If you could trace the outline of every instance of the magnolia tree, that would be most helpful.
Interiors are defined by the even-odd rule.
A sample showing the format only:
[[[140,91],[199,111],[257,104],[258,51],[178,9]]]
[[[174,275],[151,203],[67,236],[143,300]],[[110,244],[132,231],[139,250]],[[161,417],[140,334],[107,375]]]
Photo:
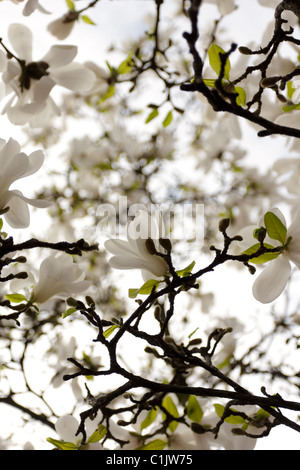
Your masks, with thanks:
[[[9,10],[20,16],[1,32],[0,49],[1,138],[0,142],[1,278],[0,321],[1,365],[0,374],[1,449],[204,450],[254,449],[258,442],[268,441],[274,429],[300,431],[299,373],[297,353],[300,335],[299,296],[298,288],[300,263],[299,149],[300,69],[299,0],[155,0],[130,2],[70,1],[7,0],[0,3],[3,19]],[[105,23],[105,12],[112,8],[119,19],[121,42]],[[262,30],[252,26],[249,38],[243,28],[249,16],[261,20]],[[104,27],[107,48],[105,54],[96,53]]]

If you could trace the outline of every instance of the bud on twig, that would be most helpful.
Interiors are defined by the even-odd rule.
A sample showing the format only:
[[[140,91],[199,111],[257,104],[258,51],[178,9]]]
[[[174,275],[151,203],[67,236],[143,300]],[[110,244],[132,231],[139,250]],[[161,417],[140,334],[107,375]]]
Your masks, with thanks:
[[[219,231],[223,233],[225,232],[228,227],[230,223],[230,219],[228,218],[223,218],[225,219],[221,219],[219,223]]]

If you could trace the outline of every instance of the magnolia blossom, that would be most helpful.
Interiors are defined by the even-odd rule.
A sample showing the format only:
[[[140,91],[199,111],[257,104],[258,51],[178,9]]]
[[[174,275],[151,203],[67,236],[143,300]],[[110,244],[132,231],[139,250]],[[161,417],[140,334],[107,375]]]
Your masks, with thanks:
[[[79,13],[75,11],[71,10],[65,14],[61,17],[55,20],[48,24],[47,29],[53,36],[60,40],[62,40],[68,37],[72,31],[75,24],[75,21],[78,19]]]
[[[23,10],[23,14],[24,16],[28,16],[31,15],[37,8],[40,12],[45,13],[49,13],[46,9],[41,6],[38,0],[27,0]],[[18,4],[23,2],[25,0],[11,0],[13,3]]]
[[[166,262],[162,257],[150,253],[146,245],[148,238],[152,239],[158,252],[165,253],[158,240],[165,237],[165,231],[161,215],[150,216],[146,211],[140,209],[137,213],[133,221],[130,222],[127,227],[127,241],[119,239],[111,239],[106,241],[104,245],[107,250],[114,255],[109,261],[112,268],[125,270],[130,269],[141,269],[144,280],[152,278],[160,278],[164,276],[168,273],[168,266]]]
[[[20,179],[31,175],[40,169],[44,161],[44,156],[41,150],[34,151],[28,156],[21,151],[19,143],[11,138],[7,143],[1,139],[0,142],[0,211],[7,210],[3,215],[11,227],[16,228],[25,228],[29,226],[30,218],[28,204],[41,208],[50,206],[49,201],[34,199],[30,199],[24,196],[21,191],[15,189],[11,190],[10,187],[12,183]]]
[[[218,8],[221,15],[226,15],[231,13],[236,7],[235,0],[206,0],[206,3],[211,3],[216,4]]]
[[[55,84],[76,92],[86,92],[92,88],[95,80],[95,73],[83,65],[72,62],[77,53],[77,47],[72,45],[54,45],[39,61],[32,61],[32,33],[26,26],[19,24],[10,24],[8,31],[8,36],[14,50],[20,60],[25,61],[23,65],[18,61],[10,59],[7,64],[7,68],[2,77],[3,81],[6,86],[6,95],[12,95],[2,111],[7,113],[8,117],[13,124],[22,125],[28,122],[33,126],[40,127],[47,123],[51,114],[60,114],[59,109],[49,95]]]
[[[33,289],[35,303],[42,304],[54,297],[65,297],[81,293],[86,291],[90,285],[90,281],[84,280],[85,274],[73,261],[72,256],[64,253],[56,256],[50,256],[44,259],[40,266],[39,273],[39,278],[38,282]]]
[[[55,430],[62,440],[62,441],[74,444],[78,449],[85,450],[102,450],[103,446],[99,442],[93,443],[89,443],[82,447],[81,445],[82,437],[82,433],[76,434],[79,427],[79,422],[74,416],[70,415],[65,415],[60,417],[55,424]],[[85,429],[87,433],[87,441],[97,429],[97,421],[88,419],[85,422]]]
[[[291,270],[291,261],[300,269],[300,207],[298,206],[291,223],[286,232],[286,242],[291,236],[291,240],[286,248],[274,259],[268,262],[267,265],[254,282],[252,290],[255,298],[262,303],[270,303],[280,296],[286,285],[290,276]],[[239,232],[244,241],[239,243],[239,250],[244,251],[258,243],[253,237],[253,233],[257,226],[253,225],[245,228]],[[279,209],[275,208],[270,211],[277,216],[285,228],[287,224],[284,217]],[[271,238],[267,235],[264,240],[264,244],[270,245],[276,247],[281,245],[279,241]],[[258,227],[264,227],[264,220],[260,220]]]

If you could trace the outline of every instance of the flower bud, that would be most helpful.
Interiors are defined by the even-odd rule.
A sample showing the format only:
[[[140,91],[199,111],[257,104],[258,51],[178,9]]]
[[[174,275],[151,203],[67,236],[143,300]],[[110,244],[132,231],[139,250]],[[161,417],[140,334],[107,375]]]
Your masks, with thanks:
[[[230,219],[228,218],[223,218],[225,219],[221,219],[219,223],[219,231],[223,233],[225,232],[228,227],[230,223]]]
[[[149,237],[146,241],[145,245],[148,252],[148,253],[152,255],[156,254],[156,250],[157,251],[155,247],[154,241],[150,238]]]
[[[170,252],[172,250],[172,246],[171,241],[167,238],[160,238],[159,241],[160,245],[168,252]]]
[[[251,55],[252,53],[251,49],[245,46],[240,46],[238,49],[241,54],[247,55]]]
[[[267,77],[261,80],[261,86],[264,88],[273,88],[277,83],[280,79],[280,77],[279,77],[273,76],[275,77]]]

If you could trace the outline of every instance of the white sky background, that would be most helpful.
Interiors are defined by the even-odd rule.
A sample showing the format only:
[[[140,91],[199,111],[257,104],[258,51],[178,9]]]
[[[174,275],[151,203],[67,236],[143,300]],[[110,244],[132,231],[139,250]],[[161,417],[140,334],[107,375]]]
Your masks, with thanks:
[[[92,60],[101,65],[105,64],[107,46],[117,42],[122,45],[122,40],[131,36],[135,37],[144,27],[143,19],[146,13],[154,11],[153,0],[134,0],[130,1],[114,0],[102,0],[97,7],[86,12],[98,26],[92,26],[81,24],[76,26],[70,36],[61,43],[79,45],[77,60],[81,62]],[[46,30],[46,26],[49,22],[50,18],[37,12],[27,18],[22,15],[22,5],[15,5],[5,0],[0,3],[0,34],[5,44],[9,45],[6,32],[9,24],[13,22],[20,22],[32,28],[34,39],[33,59],[38,59],[49,49],[50,45],[57,42]],[[240,11],[229,16],[224,23],[224,27],[230,22],[230,37],[240,45],[245,44],[249,38],[257,39],[257,32],[264,30],[266,24],[272,17],[272,10],[259,8],[263,16],[257,17],[258,8],[255,0],[241,0],[242,16]],[[267,165],[275,161],[276,157],[284,156],[284,140],[280,138],[269,138],[264,141],[256,137],[255,131],[242,124],[245,131],[244,142],[249,142],[250,159]],[[299,434],[281,426],[278,430],[273,430],[270,437],[259,440],[256,449],[277,449],[285,450],[300,449]],[[248,273],[243,274],[233,272],[232,285],[239,281],[241,292],[241,298],[247,299],[247,306],[249,311],[257,309],[257,302],[251,297],[251,283]],[[5,116],[0,116],[0,138],[7,139],[12,137],[23,142],[19,137],[19,130],[8,122]],[[41,0],[42,6],[56,12],[55,18],[66,12],[64,0]],[[241,299],[233,300],[230,289],[225,290],[222,304],[219,308],[236,310]],[[213,284],[218,283],[222,284],[224,271],[220,269],[213,273]],[[171,6],[172,0],[165,0],[162,12]],[[30,189],[34,176],[30,179]],[[239,21],[234,20],[238,17]]]

